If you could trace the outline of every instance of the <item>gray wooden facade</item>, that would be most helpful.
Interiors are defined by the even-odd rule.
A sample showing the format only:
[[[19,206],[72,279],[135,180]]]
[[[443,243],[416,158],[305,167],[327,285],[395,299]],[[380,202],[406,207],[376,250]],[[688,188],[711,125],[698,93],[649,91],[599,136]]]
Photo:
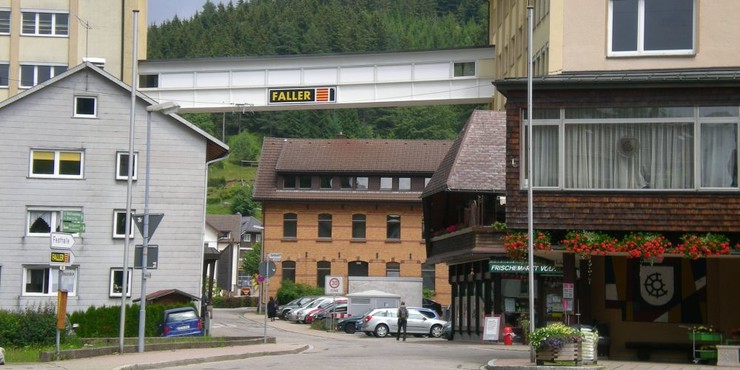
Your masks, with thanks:
[[[0,278],[0,309],[13,310],[38,307],[56,303],[57,291],[50,286],[47,293],[26,293],[29,276],[26,269],[48,267],[50,262],[50,236],[29,235],[29,211],[37,209],[82,211],[86,230],[76,235],[72,251],[76,257],[71,269],[76,269],[76,289],[68,298],[68,311],[83,310],[90,306],[120,306],[121,297],[111,296],[111,269],[123,269],[124,238],[114,238],[114,211],[126,211],[127,179],[116,179],[117,152],[128,153],[131,99],[131,89],[106,72],[90,64],[82,64],[43,84],[0,103],[0,191]],[[227,146],[178,116],[152,112],[150,212],[165,214],[149,243],[159,245],[158,264],[147,283],[147,292],[175,288],[200,298],[202,290],[203,245],[207,163],[225,157],[229,151]],[[83,153],[81,178],[40,178],[31,175],[32,150],[70,151]],[[139,214],[144,211],[147,106],[158,103],[139,93],[135,106],[135,144],[137,179],[133,183],[132,208]],[[86,118],[75,117],[75,101],[78,96],[95,98],[96,115]],[[140,298],[141,270],[134,270],[130,298]],[[141,234],[135,230],[130,245],[128,267],[134,267],[134,245],[143,243]]]

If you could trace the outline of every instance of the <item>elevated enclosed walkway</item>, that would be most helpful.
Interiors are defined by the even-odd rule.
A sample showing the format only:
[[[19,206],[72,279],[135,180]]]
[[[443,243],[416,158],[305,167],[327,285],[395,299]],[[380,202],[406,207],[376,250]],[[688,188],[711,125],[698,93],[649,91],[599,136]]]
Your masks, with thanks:
[[[223,112],[324,109],[447,104],[480,104],[490,102],[494,93],[493,80],[494,51],[492,47],[421,51],[354,54],[333,54],[263,57],[185,59],[181,60],[143,61],[139,64],[139,90],[159,101],[171,101],[181,105],[181,112]]]

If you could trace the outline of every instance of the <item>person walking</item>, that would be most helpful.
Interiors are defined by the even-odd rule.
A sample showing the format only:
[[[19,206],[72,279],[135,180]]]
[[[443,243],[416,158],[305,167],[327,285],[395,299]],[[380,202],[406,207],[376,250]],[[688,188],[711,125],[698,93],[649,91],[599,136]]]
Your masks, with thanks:
[[[397,329],[397,341],[399,340],[401,335],[401,331],[403,330],[403,341],[407,340],[406,339],[407,324],[408,314],[408,310],[406,306],[405,307],[405,302],[402,301],[397,313],[398,320]]]
[[[268,316],[271,320],[272,321],[274,321],[276,316],[277,316],[277,304],[273,297],[270,297],[269,301],[267,306]]]

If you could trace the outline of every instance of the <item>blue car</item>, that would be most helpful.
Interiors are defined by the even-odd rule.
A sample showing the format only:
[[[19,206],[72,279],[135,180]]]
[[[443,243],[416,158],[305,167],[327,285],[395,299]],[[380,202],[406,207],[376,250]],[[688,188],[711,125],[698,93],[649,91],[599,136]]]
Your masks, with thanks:
[[[204,335],[202,322],[199,317],[195,309],[191,307],[183,307],[181,308],[169,309],[164,311],[163,323],[160,324],[161,330],[161,336],[166,337],[189,336],[200,336]]]

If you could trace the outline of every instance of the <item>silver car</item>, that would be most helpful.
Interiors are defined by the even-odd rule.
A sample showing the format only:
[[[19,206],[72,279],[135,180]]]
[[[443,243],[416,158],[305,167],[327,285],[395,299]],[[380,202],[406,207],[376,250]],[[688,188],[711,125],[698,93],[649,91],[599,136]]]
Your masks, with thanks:
[[[397,318],[397,314],[398,308],[379,308],[372,311],[364,316],[361,330],[367,334],[372,334],[380,338],[388,336],[390,334],[394,334],[398,331]],[[424,315],[415,308],[408,308],[409,316],[407,320],[407,333],[411,335],[427,335],[436,338],[442,337],[443,329],[446,321],[428,317]]]

